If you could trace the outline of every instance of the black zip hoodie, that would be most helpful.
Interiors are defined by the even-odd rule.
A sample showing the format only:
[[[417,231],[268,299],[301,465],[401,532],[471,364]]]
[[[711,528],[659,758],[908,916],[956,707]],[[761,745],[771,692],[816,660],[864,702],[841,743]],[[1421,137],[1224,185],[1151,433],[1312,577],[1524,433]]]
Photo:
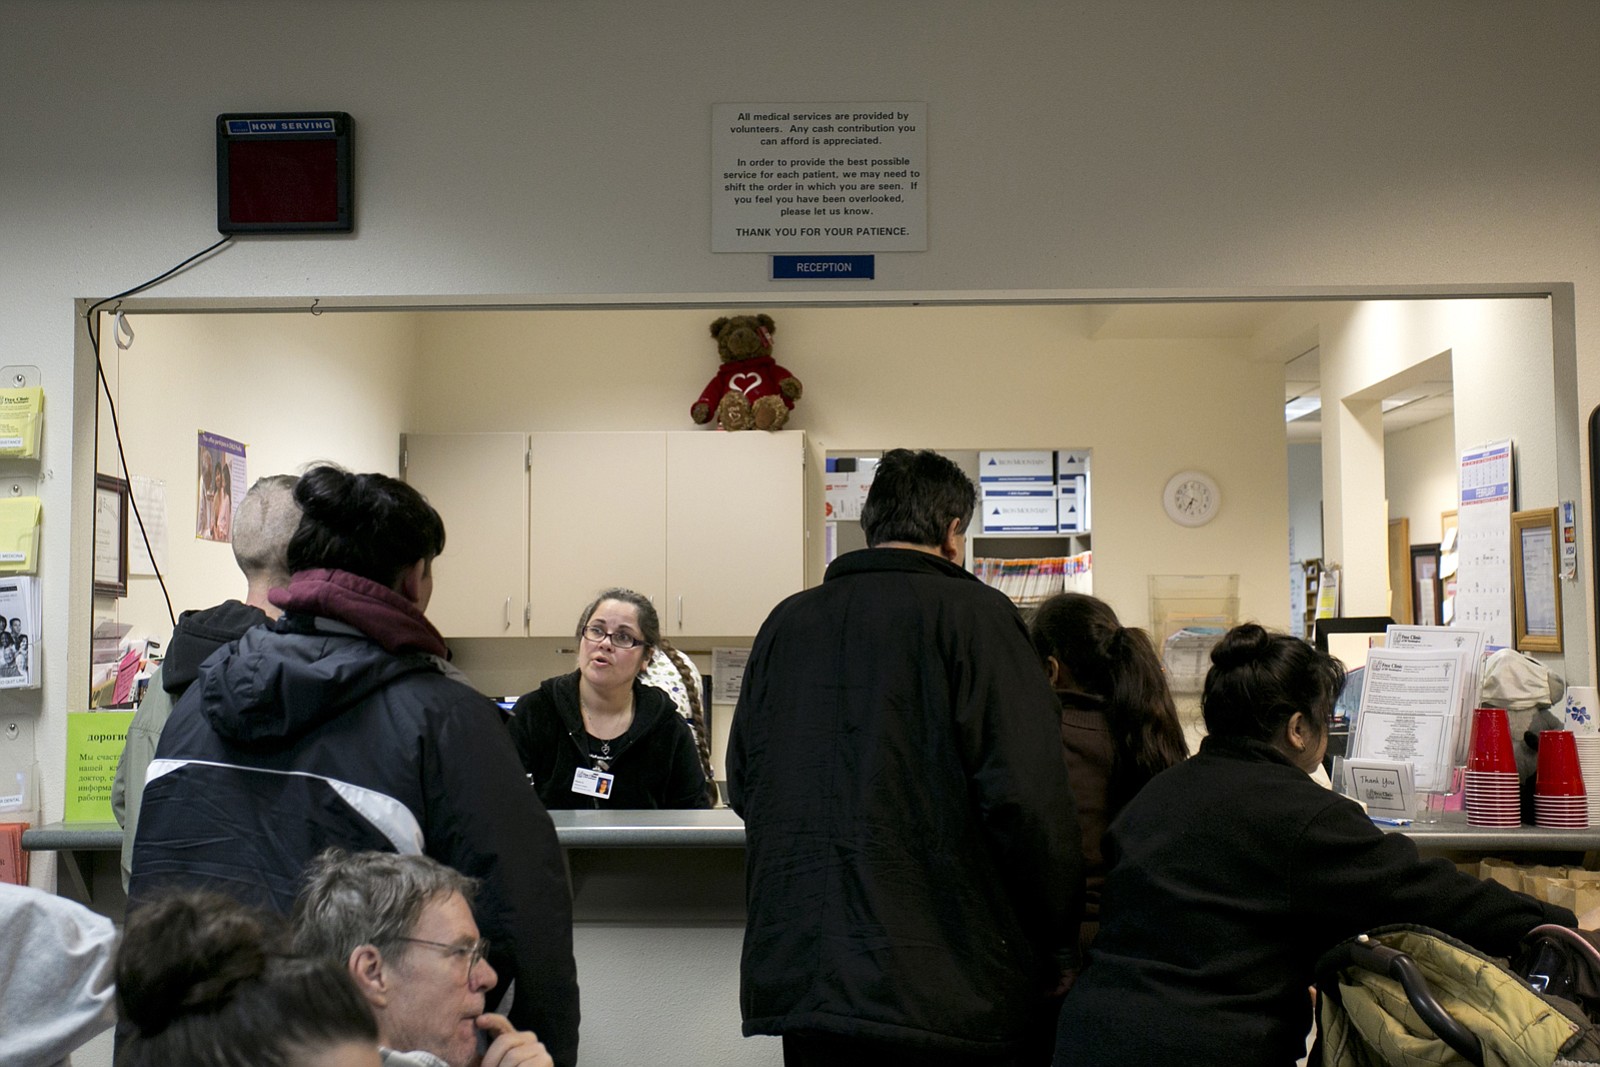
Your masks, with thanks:
[[[514,707],[509,727],[515,747],[545,806],[551,809],[589,808],[612,809],[688,809],[709,807],[704,778],[692,731],[666,693],[636,680],[633,687],[634,721],[625,735],[613,741],[606,769],[615,776],[610,797],[600,799],[571,790],[577,768],[596,769],[581,717],[578,690],[579,672],[546,679],[537,690],[523,696]]]

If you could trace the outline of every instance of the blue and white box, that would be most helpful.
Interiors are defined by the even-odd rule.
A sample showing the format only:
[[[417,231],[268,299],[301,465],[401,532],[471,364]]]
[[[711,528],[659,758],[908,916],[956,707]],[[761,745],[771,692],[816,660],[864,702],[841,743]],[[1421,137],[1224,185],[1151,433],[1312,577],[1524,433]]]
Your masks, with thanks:
[[[981,490],[984,496],[992,498],[1015,497],[1041,497],[1054,498],[1057,494],[1057,486],[1050,482],[1023,481],[1020,482],[984,483]]]
[[[994,496],[986,493],[980,502],[981,533],[1052,533],[1057,531],[1057,499],[1053,496]]]
[[[1087,475],[1076,475],[1058,484],[1058,533],[1087,533],[1090,529],[1088,480]]]
[[[1064,483],[1070,478],[1081,475],[1086,476],[1090,473],[1092,450],[1058,450],[1055,454],[1057,483]]]
[[[1055,482],[1054,455],[1049,451],[979,451],[979,481],[985,492],[1002,485],[1029,484],[1051,485]]]

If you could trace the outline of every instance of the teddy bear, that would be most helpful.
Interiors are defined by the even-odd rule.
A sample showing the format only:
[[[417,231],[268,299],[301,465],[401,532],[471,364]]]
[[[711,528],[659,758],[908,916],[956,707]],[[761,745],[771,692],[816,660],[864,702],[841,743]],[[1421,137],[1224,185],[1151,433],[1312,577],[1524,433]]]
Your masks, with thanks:
[[[722,429],[729,431],[753,429],[775,431],[783,427],[803,389],[799,379],[772,359],[772,336],[775,331],[774,320],[766,314],[719,317],[710,326],[710,333],[716,340],[722,366],[691,408],[691,417],[696,424],[708,424],[714,416]]]

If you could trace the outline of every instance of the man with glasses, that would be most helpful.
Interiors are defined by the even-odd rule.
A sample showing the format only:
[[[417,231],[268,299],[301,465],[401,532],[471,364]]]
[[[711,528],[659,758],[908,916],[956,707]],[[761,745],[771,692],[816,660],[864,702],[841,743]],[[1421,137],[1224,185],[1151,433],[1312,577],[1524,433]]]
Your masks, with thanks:
[[[774,609],[753,642],[731,730],[728,758],[730,802],[746,823],[747,917],[740,1000],[746,1035],[781,1034],[788,1067],[853,1067],[857,1064],[998,1065],[1048,1062],[1053,1034],[1053,1002],[1075,966],[1083,882],[1080,837],[1060,745],[1059,707],[1015,606],[964,570],[965,534],[975,507],[975,487],[959,466],[937,453],[894,450],[880,461],[860,519],[869,547],[835,559],[820,586],[792,596]]]
[[[297,951],[343,962],[372,1009],[378,1025],[381,1057],[385,1067],[550,1067],[552,1059],[534,1033],[515,1030],[504,1015],[485,1012],[485,994],[496,985],[496,973],[484,957],[489,945],[480,937],[470,904],[477,882],[425,856],[373,852],[347,853],[332,848],[313,860],[293,912]]]

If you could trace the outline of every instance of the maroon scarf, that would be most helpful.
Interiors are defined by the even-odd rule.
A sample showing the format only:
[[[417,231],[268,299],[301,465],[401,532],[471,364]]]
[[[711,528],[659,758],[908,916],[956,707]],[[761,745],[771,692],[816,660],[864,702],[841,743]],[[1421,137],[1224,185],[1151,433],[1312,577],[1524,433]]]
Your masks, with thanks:
[[[294,573],[289,587],[269,592],[270,602],[287,612],[325,617],[355,627],[392,654],[407,651],[416,651],[443,657],[449,655],[444,639],[410,599],[378,583],[349,572],[326,569],[314,569]]]

